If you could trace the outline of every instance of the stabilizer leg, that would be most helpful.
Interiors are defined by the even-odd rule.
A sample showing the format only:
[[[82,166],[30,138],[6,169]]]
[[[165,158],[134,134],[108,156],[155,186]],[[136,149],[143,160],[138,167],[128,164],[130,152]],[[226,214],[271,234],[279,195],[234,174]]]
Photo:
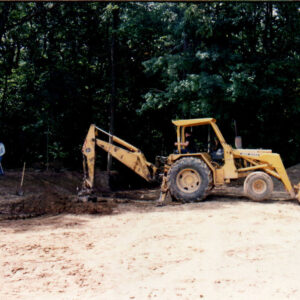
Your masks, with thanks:
[[[162,206],[166,205],[166,198],[169,191],[167,183],[166,176],[163,176],[162,184],[161,187],[161,191],[159,199],[157,200],[157,204],[158,206]]]

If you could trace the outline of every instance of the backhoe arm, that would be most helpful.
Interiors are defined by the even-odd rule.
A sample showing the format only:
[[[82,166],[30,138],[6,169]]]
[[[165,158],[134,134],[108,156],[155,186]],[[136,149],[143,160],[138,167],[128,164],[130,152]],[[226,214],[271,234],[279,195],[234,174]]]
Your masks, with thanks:
[[[83,168],[84,172],[83,189],[92,189],[94,184],[94,173],[95,159],[95,155],[96,127],[93,123],[90,127],[87,135],[82,148],[83,158]]]
[[[83,157],[84,180],[83,187],[85,189],[92,189],[94,185],[95,154],[95,145],[99,146],[100,148],[109,153],[115,158],[128,167],[143,178],[148,181],[154,180],[156,175],[157,169],[153,164],[147,161],[143,153],[139,149],[123,140],[106,132],[93,124],[90,127],[87,135],[82,149]],[[119,145],[112,144],[100,139],[96,138],[98,132],[100,132],[111,137],[113,142]]]

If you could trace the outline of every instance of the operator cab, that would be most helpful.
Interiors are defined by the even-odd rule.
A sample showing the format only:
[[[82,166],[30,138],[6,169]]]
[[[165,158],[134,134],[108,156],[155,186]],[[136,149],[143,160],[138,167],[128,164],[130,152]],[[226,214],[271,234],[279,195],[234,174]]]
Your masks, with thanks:
[[[224,150],[220,141],[226,142],[219,130],[214,127],[212,128],[215,124],[215,119],[211,118],[206,118],[204,119],[178,120],[173,122],[177,127],[177,141],[174,146],[177,146],[176,154],[197,153],[208,153],[213,161],[222,166],[224,159]],[[186,143],[186,139],[188,135],[188,141],[190,140],[190,134],[192,137],[194,151],[189,151],[189,143]],[[181,144],[179,149],[178,144]],[[189,135],[186,134],[188,131]]]

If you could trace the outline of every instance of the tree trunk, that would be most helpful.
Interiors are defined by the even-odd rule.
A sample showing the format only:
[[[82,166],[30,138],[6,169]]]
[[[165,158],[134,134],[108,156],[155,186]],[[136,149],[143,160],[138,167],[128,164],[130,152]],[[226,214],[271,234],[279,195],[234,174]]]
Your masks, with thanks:
[[[115,121],[115,117],[116,95],[116,43],[116,33],[117,25],[118,13],[118,9],[114,9],[112,13],[112,24],[111,45],[110,49],[111,59],[111,91],[110,112],[110,123],[109,132],[112,136],[114,133]],[[112,157],[108,152],[107,167],[107,171],[109,172],[111,171],[112,161]],[[109,143],[112,143],[112,139],[113,138],[109,137]]]
[[[268,54],[269,54],[270,51],[272,46],[272,13],[273,7],[271,2],[267,2],[266,5],[265,24],[264,39],[264,43],[265,53]]]

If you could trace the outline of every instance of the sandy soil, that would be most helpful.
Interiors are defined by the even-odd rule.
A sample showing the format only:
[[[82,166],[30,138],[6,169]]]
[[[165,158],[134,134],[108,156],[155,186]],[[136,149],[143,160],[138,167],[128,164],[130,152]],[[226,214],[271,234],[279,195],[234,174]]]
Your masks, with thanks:
[[[76,216],[67,214],[23,220],[5,221],[0,222],[0,299],[200,299],[300,299],[299,279],[300,275],[300,206],[295,202],[276,202],[256,203],[241,199],[211,198],[202,203],[156,207],[147,203],[137,204],[121,204],[114,214],[105,216],[87,215]]]
[[[90,202],[82,203],[72,202],[74,191],[80,182],[80,174],[71,172],[62,174],[33,172],[28,174],[24,197],[15,196],[15,190],[20,174],[12,172],[1,178],[0,193],[0,246],[0,299],[130,299],[291,299],[300,299],[300,205],[294,201],[266,201],[258,204],[241,197],[243,187],[235,185],[223,190],[214,190],[205,202],[189,204],[171,203],[163,207],[157,207],[154,201],[159,195],[159,189],[113,192],[106,195],[110,201],[97,203]],[[292,183],[298,182],[300,177],[300,164],[288,169]],[[275,189],[272,199],[284,199],[283,185],[275,181]],[[23,220],[6,220],[7,216],[30,217],[42,214],[47,215]],[[72,212],[80,215],[66,214]]]

